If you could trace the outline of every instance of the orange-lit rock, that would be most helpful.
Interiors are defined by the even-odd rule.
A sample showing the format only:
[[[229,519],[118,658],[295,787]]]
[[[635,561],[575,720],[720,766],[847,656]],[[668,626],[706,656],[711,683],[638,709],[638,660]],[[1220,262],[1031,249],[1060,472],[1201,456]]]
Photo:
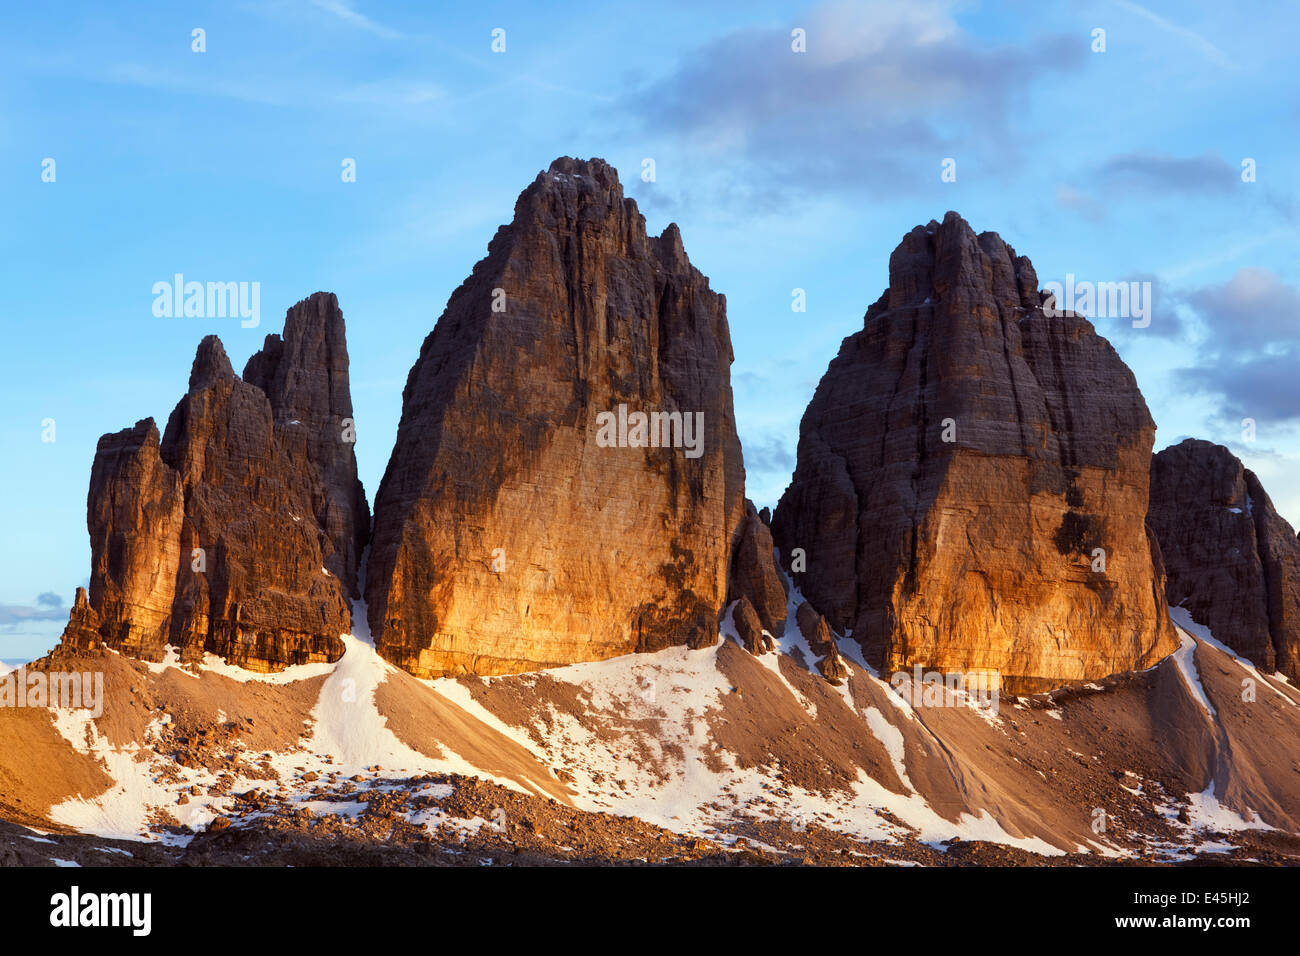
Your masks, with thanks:
[[[498,674],[684,644],[712,643],[726,598],[728,560],[743,511],[743,470],[734,421],[729,374],[732,352],[723,299],[688,261],[676,225],[648,238],[643,218],[607,163],[559,158],[519,196],[513,223],[500,228],[468,280],[454,292],[408,377],[397,441],[375,502],[375,526],[366,584],[371,630],[380,653],[416,675]],[[619,434],[635,437],[622,423],[636,412],[702,415],[704,435],[696,447],[604,447],[598,415],[616,414]]]
[[[961,217],[949,212],[943,222],[913,229],[890,257],[890,287],[867,312],[863,329],[845,339],[802,420],[796,472],[773,517],[773,533],[788,568],[793,548],[805,549],[808,569],[793,580],[836,630],[852,629],[869,663],[887,673],[917,664],[939,670],[997,670],[1007,691],[1020,693],[1150,665],[1178,646],[1166,613],[1161,572],[1144,525],[1154,425],[1131,372],[1086,319],[1072,314],[1049,318],[1042,309],[1033,266],[992,233],[975,234]]]
[[[353,592],[360,545],[369,526],[366,507],[341,419],[351,416],[342,318],[332,295],[319,294],[291,309],[283,338],[268,336],[266,349],[251,360],[252,376],[270,392],[235,375],[219,339],[210,335],[199,345],[185,396],[173,411],[161,440],[152,418],[99,440],[87,502],[93,564],[88,595],[79,594],[62,641],[77,648],[100,643],[134,656],[160,661],[170,643],[189,661],[211,652],[253,670],[274,670],[290,664],[338,659],[351,622],[348,596]]]

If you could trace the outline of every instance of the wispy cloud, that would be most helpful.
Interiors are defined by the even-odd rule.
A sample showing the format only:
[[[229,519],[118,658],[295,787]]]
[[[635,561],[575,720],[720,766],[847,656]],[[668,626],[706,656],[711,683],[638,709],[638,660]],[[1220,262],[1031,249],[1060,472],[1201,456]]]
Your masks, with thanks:
[[[1142,284],[1150,290],[1148,302],[1150,324],[1146,327],[1135,329],[1127,318],[1116,321],[1098,320],[1098,329],[1109,339],[1135,345],[1146,342],[1155,344],[1156,348],[1165,348],[1171,343],[1186,343],[1189,335],[1188,325],[1180,314],[1180,310],[1186,303],[1183,295],[1173,289],[1158,276],[1151,273],[1139,272],[1120,277],[1122,282]]]
[[[399,39],[403,36],[400,32],[379,23],[357,10],[344,0],[311,0],[312,5],[335,16],[350,25],[378,36],[388,39]]]
[[[1218,66],[1230,69],[1236,65],[1214,44],[1204,37],[1192,30],[1174,22],[1130,0],[1112,0],[1116,5],[1147,20],[1162,30],[1186,41]]]
[[[37,597],[35,605],[22,605],[0,604],[0,626],[9,629],[17,625],[43,621],[63,621],[69,613],[63,603],[62,598],[52,592],[44,592]]]
[[[1088,221],[1098,222],[1105,218],[1105,206],[1094,197],[1083,191],[1064,184],[1059,184],[1056,191],[1056,203],[1058,207],[1075,212]]]
[[[1300,424],[1300,391],[1295,388],[1296,369],[1300,366],[1300,290],[1282,281],[1273,271],[1261,268],[1241,268],[1226,282],[1197,289],[1185,295],[1183,300],[1198,318],[1204,331],[1198,352],[1202,359],[1195,365],[1175,372],[1175,384],[1184,392],[1206,394],[1220,402],[1220,418],[1238,422],[1244,417],[1275,424]]]
[[[337,97],[341,101],[383,106],[422,106],[446,100],[447,93],[441,86],[423,81],[404,81],[392,80],[378,82],[366,83],[342,92]]]
[[[1254,251],[1284,241],[1294,241],[1295,235],[1294,227],[1288,226],[1253,235],[1246,240],[1229,245],[1225,245],[1220,242],[1208,254],[1195,256],[1158,270],[1160,277],[1171,282],[1199,275],[1211,270],[1233,262]]]
[[[281,106],[304,105],[305,97],[283,90],[275,85],[243,80],[227,80],[209,77],[199,78],[186,74],[166,71],[132,62],[113,64],[96,77],[107,83],[162,90],[177,93],[230,99],[262,105]]]
[[[448,101],[447,91],[441,86],[421,79],[388,78],[349,86],[338,80],[287,80],[283,78],[235,79],[173,72],[132,62],[113,64],[90,77],[106,83],[159,90],[177,95],[227,99],[259,105],[308,110],[336,109],[339,104],[396,108],[421,108]]]
[[[795,458],[788,438],[773,434],[768,434],[760,438],[751,437],[743,443],[745,463],[747,471],[774,473],[775,477],[787,479],[794,470]]]
[[[1111,157],[1098,169],[1098,178],[1106,184],[1145,190],[1154,188],[1166,191],[1195,192],[1226,191],[1241,185],[1240,169],[1230,164],[1221,155],[1211,152],[1192,157],[1182,157],[1165,153],[1147,152],[1132,152]]]

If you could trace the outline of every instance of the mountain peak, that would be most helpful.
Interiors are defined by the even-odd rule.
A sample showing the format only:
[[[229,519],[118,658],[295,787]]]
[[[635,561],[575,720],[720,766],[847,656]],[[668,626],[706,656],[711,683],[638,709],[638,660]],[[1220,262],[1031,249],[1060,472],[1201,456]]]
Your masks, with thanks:
[[[208,335],[202,339],[196,351],[189,380],[189,388],[191,392],[207,386],[218,378],[234,377],[233,368],[220,340],[217,335]]]
[[[807,570],[795,583],[835,630],[851,630],[870,663],[885,672],[914,665],[991,669],[1016,693],[1148,665],[1177,647],[1159,592],[1160,576],[1143,523],[1154,425],[1130,370],[1082,317],[1049,318],[1040,307],[1033,266],[993,232],[976,233],[956,212],[948,212],[941,222],[912,228],[890,257],[890,286],[867,314],[862,330],[847,338],[821,381],[801,424],[796,472],[773,517],[772,530],[782,556],[807,548]],[[1098,548],[1121,574],[1096,571]],[[1042,633],[1065,635],[1052,646],[1039,640]],[[1095,623],[1088,631],[1074,625],[1082,619]]]
[[[520,194],[513,222],[501,228],[469,278],[452,295],[408,377],[398,438],[377,496],[366,586],[371,631],[381,655],[421,677],[463,673],[496,674],[714,640],[723,608],[730,552],[743,512],[743,473],[730,387],[731,346],[724,300],[688,262],[676,225],[651,239],[633,200],[623,198],[616,171],[602,160],[560,157]],[[619,414],[623,423],[660,421],[658,432],[608,432]],[[596,497],[598,508],[574,500],[576,488]],[[593,543],[624,542],[617,551]],[[530,569],[544,569],[545,588]]]
[[[948,211],[941,222],[932,221],[909,230],[891,255],[886,305],[891,309],[947,302],[951,309],[969,312],[977,300],[990,297],[1005,309],[1035,309],[1039,304],[1036,274],[1029,259],[1020,255],[995,232],[987,231],[977,234],[966,220],[954,211]]]
[[[249,382],[236,377],[220,339],[210,334],[197,347],[187,392],[172,411],[161,441],[152,418],[100,439],[93,464],[87,508],[92,557],[89,609],[72,617],[63,643],[84,649],[99,643],[148,660],[161,660],[169,643],[189,662],[211,652],[252,670],[276,670],[291,664],[338,659],[349,620],[347,598],[355,592],[356,572],[370,523],[349,436],[351,408],[347,392],[347,355],[334,295],[320,292],[292,309],[283,337],[272,334],[246,370]]]
[[[561,156],[552,161],[544,175],[549,175],[553,181],[562,181],[560,177],[591,181],[606,188],[620,185],[617,170],[603,159],[596,157],[585,160],[568,156]]]

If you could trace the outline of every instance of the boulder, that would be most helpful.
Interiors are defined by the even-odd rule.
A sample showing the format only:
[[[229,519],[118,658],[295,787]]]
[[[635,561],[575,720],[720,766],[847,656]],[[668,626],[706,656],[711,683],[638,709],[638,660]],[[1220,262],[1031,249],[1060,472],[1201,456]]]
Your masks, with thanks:
[[[750,599],[742,596],[737,602],[733,611],[733,620],[738,635],[743,645],[751,654],[758,656],[774,649],[774,641],[765,631]]]
[[[736,547],[732,557],[729,601],[745,597],[749,599],[764,628],[777,638],[784,635],[787,615],[787,596],[784,583],[777,569],[771,532],[751,503],[746,501],[746,517],[742,522]]]

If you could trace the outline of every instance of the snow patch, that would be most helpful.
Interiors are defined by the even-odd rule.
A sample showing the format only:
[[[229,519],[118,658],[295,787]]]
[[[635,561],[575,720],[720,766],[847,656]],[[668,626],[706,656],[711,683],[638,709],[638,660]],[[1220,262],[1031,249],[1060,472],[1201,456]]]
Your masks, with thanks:
[[[259,673],[230,664],[219,656],[205,652],[198,670],[212,673],[240,683],[256,682],[274,685],[284,685],[325,675],[333,671],[335,664],[325,662],[290,666],[281,671],[272,673]],[[164,659],[160,662],[140,661],[156,676],[173,669],[192,678],[199,679],[201,675],[191,666],[182,666],[179,649],[169,643],[164,650]],[[109,648],[114,653],[119,653]]]
[[[513,741],[535,756],[541,756],[539,747],[526,732],[520,728],[506,723],[475,700],[468,687],[457,678],[441,678],[433,680],[422,680],[421,682],[473,717],[483,723],[491,729]],[[488,678],[478,678],[486,683]]]
[[[154,720],[145,731],[144,741],[119,748],[111,746],[100,734],[88,710],[52,710],[55,728],[78,753],[96,758],[113,782],[106,792],[90,800],[79,793],[50,809],[49,817],[53,822],[71,827],[81,832],[115,839],[134,840],[149,839],[145,821],[152,808],[175,805],[175,792],[204,778],[213,779],[207,774],[199,774],[178,766],[177,775],[183,783],[168,786],[160,783],[149,765],[149,758],[154,755],[151,744],[162,724]]]
[[[865,711],[865,718],[872,732],[883,745],[900,780],[909,791],[916,792],[907,774],[905,763],[905,750],[903,734],[895,725],[889,722],[879,710],[869,706]]]
[[[1190,693],[1197,701],[1212,722],[1217,721],[1217,713],[1208,698],[1201,683],[1195,660],[1196,640],[1180,628],[1176,628],[1180,641],[1180,648],[1172,654],[1180,673]]]
[[[1214,637],[1210,627],[1196,623],[1187,608],[1181,606],[1170,608],[1170,617],[1178,627],[1230,657],[1233,661],[1256,679],[1257,684],[1268,686],[1274,693],[1291,706],[1300,706],[1290,697],[1274,686],[1247,660],[1241,657],[1233,650]],[[1285,678],[1280,675],[1273,675],[1285,682]]]
[[[1203,792],[1196,794],[1189,793],[1187,812],[1189,824],[1193,829],[1214,832],[1231,832],[1245,830],[1270,830],[1275,829],[1263,821],[1254,810],[1247,808],[1245,817],[1219,802],[1214,791],[1214,785],[1212,781]]]

